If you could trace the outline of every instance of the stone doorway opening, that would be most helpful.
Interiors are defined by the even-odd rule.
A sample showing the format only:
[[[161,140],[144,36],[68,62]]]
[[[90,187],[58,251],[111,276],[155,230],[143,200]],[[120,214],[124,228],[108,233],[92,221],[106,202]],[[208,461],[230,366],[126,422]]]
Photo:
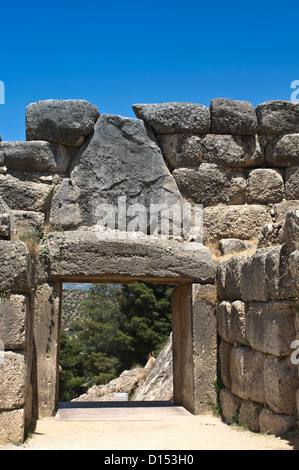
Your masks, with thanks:
[[[168,278],[163,282],[175,285],[171,296],[172,314],[173,366],[173,405],[180,405],[193,414],[204,412],[211,409],[211,402],[215,402],[217,398],[215,387],[215,381],[217,377],[217,329],[215,313],[215,286],[210,284],[186,283]],[[34,398],[35,414],[38,418],[55,415],[57,411],[59,374],[59,347],[61,320],[62,290],[63,283],[70,282],[111,282],[111,279],[62,278],[57,282],[49,282],[40,286],[37,293],[39,307],[35,317],[36,380]],[[153,279],[141,278],[140,281],[153,282]],[[118,278],[116,282],[121,283],[122,279]],[[127,284],[127,278],[122,281]],[[163,280],[159,279],[160,284]]]
[[[58,354],[59,370],[58,391],[58,404],[65,409],[66,405],[60,402],[83,402],[86,409],[86,402],[102,402],[129,401],[173,401],[172,322],[171,293],[176,286],[138,281],[130,284],[98,283],[62,283],[60,330],[59,334],[60,342]]]

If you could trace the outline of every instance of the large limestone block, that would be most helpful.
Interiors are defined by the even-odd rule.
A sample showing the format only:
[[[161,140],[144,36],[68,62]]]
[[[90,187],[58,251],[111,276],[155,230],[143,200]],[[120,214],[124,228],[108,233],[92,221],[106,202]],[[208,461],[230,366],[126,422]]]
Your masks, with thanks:
[[[23,442],[24,438],[25,418],[24,409],[18,409],[14,410],[6,410],[0,411],[0,445],[13,444],[19,444]]]
[[[296,286],[289,269],[288,254],[284,246],[260,248],[255,254],[247,258],[242,267],[241,274],[241,298],[248,302],[257,301],[265,302],[272,299],[275,300],[292,299],[296,297]]]
[[[23,407],[24,406],[25,398],[27,375],[26,359],[24,353],[18,352],[6,351],[4,354],[4,363],[0,365],[0,409],[6,410]]]
[[[282,436],[288,431],[295,426],[295,420],[293,416],[286,415],[282,414],[277,414],[273,412],[269,407],[264,407],[259,416],[259,420],[260,432],[267,434],[272,434],[278,436]]]
[[[290,358],[285,358],[285,359],[269,356],[265,359],[264,366],[264,376],[265,394],[266,402],[275,413],[291,415],[296,412],[296,392],[299,387],[298,366],[291,363]]]
[[[55,410],[58,386],[57,381],[57,376],[59,345],[58,341],[59,323],[60,288],[59,284],[45,283],[38,286],[35,293],[34,314],[34,329],[36,360],[36,380],[37,391],[39,399],[37,404],[39,416],[52,416]]]
[[[220,395],[220,399],[221,411],[223,419],[227,422],[230,423],[236,422],[236,418],[239,411],[242,403],[242,399],[239,397],[233,394],[228,388],[225,388],[221,390]]]
[[[96,121],[100,114],[97,107],[84,100],[54,100],[39,101],[28,105],[26,109],[26,137],[28,141],[42,140],[54,143],[76,146],[80,146],[84,140],[93,130]]]
[[[24,181],[10,175],[0,175],[0,195],[7,204],[12,210],[19,210],[43,212],[45,211],[50,201],[53,189],[50,185],[28,181]]]
[[[215,266],[211,259],[211,253],[206,247],[200,246],[194,251],[185,250],[183,243],[169,240],[145,238],[140,240],[99,240],[95,232],[70,231],[62,234],[54,234],[49,239],[49,248],[51,255],[49,270],[50,279],[65,278],[104,279],[108,280],[119,279],[134,280],[142,278],[179,281],[188,280],[196,282],[213,282],[216,270]]]
[[[9,169],[27,172],[48,172],[53,173],[66,172],[74,155],[74,151],[67,147],[42,141],[33,141],[29,142],[0,142],[0,156],[2,155],[5,160],[5,164]]]
[[[256,111],[258,122],[258,132],[262,134],[275,134],[279,135],[295,133],[299,133],[299,104],[290,101],[278,100],[276,101],[268,101],[257,106]]]
[[[221,337],[228,342],[234,343],[237,342],[243,344],[248,345],[245,336],[246,321],[245,308],[245,303],[241,301],[236,301],[232,302],[228,301],[223,301],[217,306],[217,310],[218,330]]]
[[[253,204],[251,205],[236,205],[230,206],[220,205],[212,207],[208,207],[204,208],[204,241],[206,242],[218,240],[225,238],[237,238],[245,240],[253,238],[257,236],[264,225],[268,223],[272,223],[272,219],[266,206]]]
[[[299,165],[299,134],[289,134],[282,137],[275,138],[266,148],[265,161],[269,166],[276,167],[287,167]]]
[[[97,225],[99,218],[99,204],[110,204],[115,207],[116,213],[120,212],[118,208],[119,197],[126,198],[125,209],[133,210],[132,204],[139,203],[149,212],[150,204],[164,204],[168,207],[182,203],[182,199],[176,184],[165,163],[160,149],[152,132],[147,128],[142,120],[125,118],[118,116],[104,114],[98,119],[92,137],[81,147],[69,179],[64,179],[53,199],[51,215],[51,222],[55,225],[59,225],[66,230],[86,226]],[[126,214],[127,218],[127,224],[135,217]],[[116,217],[116,229],[118,226],[118,218]]]
[[[248,400],[244,400],[240,408],[239,419],[239,425],[248,429],[253,432],[259,432],[259,417],[260,413],[263,408],[261,404],[253,402]]]
[[[247,184],[248,185],[247,196],[247,201],[250,203],[259,203],[263,204],[274,203],[280,202],[283,198],[284,194],[284,181],[281,173],[276,170],[272,169],[255,169],[250,171]]]
[[[231,387],[230,366],[230,353],[233,347],[233,344],[225,341],[226,340],[221,339],[221,340],[219,348],[219,356],[220,366],[221,378],[223,383],[225,387],[229,388]]]
[[[13,222],[14,219],[11,211],[7,204],[5,203],[2,197],[0,197],[0,238],[3,239],[9,239],[14,225]]]
[[[202,134],[209,133],[210,129],[210,110],[203,105],[194,103],[171,102],[169,103],[141,104],[136,104],[132,106],[134,112],[137,118],[144,120],[152,127],[156,134],[183,133],[191,133]]]
[[[203,162],[235,168],[246,167],[261,165],[263,162],[263,157],[259,143],[255,136],[243,136],[212,134],[201,135],[187,134],[166,134],[157,136],[158,141],[164,156],[169,163],[173,168],[190,167],[196,166]]]
[[[283,237],[286,245],[290,252],[291,252],[299,248],[299,210],[295,210],[293,211],[288,211],[285,215],[285,220],[283,233]]]
[[[286,174],[285,176],[286,180],[285,187],[286,194],[286,198],[290,200],[294,200],[299,199],[299,166],[295,167],[292,167],[286,170]],[[299,148],[299,144],[298,142],[298,146]]]
[[[25,243],[18,241],[14,242],[10,241],[0,240],[0,291],[30,292],[31,290],[31,277],[32,269],[29,251]]]
[[[4,343],[5,349],[10,349],[14,350],[26,348],[27,330],[27,325],[29,309],[29,299],[28,295],[11,294],[8,298],[3,298],[0,302],[0,340]]]
[[[291,344],[296,336],[295,325],[295,318],[297,306],[295,301],[274,301],[266,303],[262,302],[249,304],[246,313],[246,338],[252,348],[262,352],[278,356],[290,355],[292,353]]]
[[[237,300],[242,298],[241,291],[241,272],[243,264],[245,263],[246,257],[245,255],[238,255],[232,257],[228,259],[221,260],[218,264],[217,271],[217,279],[218,295],[220,299],[228,299]]]
[[[232,392],[236,395],[244,399],[266,404],[266,399],[264,383],[264,363],[267,356],[263,353],[257,352],[246,346],[241,346],[232,349],[230,357],[231,387]]]
[[[257,119],[255,110],[252,104],[248,102],[222,98],[211,99],[210,111],[211,109],[211,128],[213,133],[220,134],[239,134],[248,135],[255,134],[257,130]]]
[[[244,176],[241,172],[237,172],[220,169],[203,165],[198,169],[190,169],[182,168],[174,170],[173,175],[184,198],[193,201],[198,204],[215,204],[219,203],[236,204],[242,204],[245,202],[246,184]]]

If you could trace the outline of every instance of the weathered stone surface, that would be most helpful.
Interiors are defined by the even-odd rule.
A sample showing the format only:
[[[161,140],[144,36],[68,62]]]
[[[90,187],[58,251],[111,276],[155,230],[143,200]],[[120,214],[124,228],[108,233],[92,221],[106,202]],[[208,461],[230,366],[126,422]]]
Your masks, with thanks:
[[[299,134],[290,134],[272,140],[270,144],[266,146],[265,162],[270,166],[275,167],[287,167],[299,165]]]
[[[232,349],[230,357],[231,389],[234,394],[244,399],[254,401],[261,403],[267,403],[266,399],[264,383],[264,362],[267,356],[262,353],[254,351],[250,348],[246,346],[241,346]]]
[[[21,349],[26,349],[27,330],[27,326],[29,307],[29,300],[28,295],[22,295],[12,294],[7,298],[3,298],[0,302],[0,340],[4,343],[5,349],[10,349],[14,350]]]
[[[210,112],[208,108],[200,104],[191,103],[169,102],[170,103],[146,104],[136,104],[132,106],[134,112],[137,118],[142,119],[150,125],[157,134],[180,133],[186,133],[191,132],[199,134],[209,133],[210,129]]]
[[[240,408],[239,419],[239,425],[244,427],[253,432],[259,432],[259,417],[260,413],[263,408],[261,404],[246,400],[244,400]]]
[[[220,400],[221,410],[222,416],[225,421],[229,423],[236,422],[238,418],[236,418],[242,403],[242,399],[232,393],[228,388],[225,388],[221,390],[220,395]]]
[[[233,347],[233,344],[225,341],[226,340],[221,339],[220,345],[219,348],[219,354],[220,366],[221,378],[223,383],[225,387],[229,388],[231,387],[230,368],[230,353]]]
[[[204,245],[194,251],[184,250],[182,243],[169,240],[145,238],[140,240],[99,240],[95,232],[88,232],[73,231],[54,235],[49,238],[49,248],[52,255],[50,265],[50,279],[68,277],[100,279],[125,279],[129,280],[145,278],[152,279],[166,279],[176,281],[191,280],[195,282],[213,282],[216,270],[215,266],[211,259],[210,251]]]
[[[295,250],[297,251],[292,252],[290,256],[289,263],[290,271],[293,278],[297,285],[297,289],[299,286],[299,250]]]
[[[208,285],[193,284],[192,287],[192,319],[194,358],[194,398],[195,402],[194,413],[201,413],[205,411],[209,411],[211,407],[211,400],[216,402],[217,398],[215,387],[215,382],[217,378],[217,328],[216,309],[217,295],[215,285]]]
[[[25,424],[24,409],[18,409],[14,410],[5,411],[7,410],[0,411],[0,444],[15,444],[22,443],[24,438],[24,430]]]
[[[246,167],[262,164],[263,158],[259,144],[255,136],[239,136],[212,134],[203,135],[181,134],[168,134],[156,136],[164,156],[173,168],[188,167],[197,166],[202,162],[220,165],[233,168]]]
[[[286,198],[290,200],[292,200],[299,199],[299,167],[292,167],[286,170],[286,181],[285,186]]]
[[[296,287],[289,270],[288,259],[288,255],[284,246],[276,246],[278,247],[261,248],[252,256],[247,258],[242,267],[241,274],[241,298],[248,302],[257,301],[265,302],[272,299],[293,299],[296,295]]]
[[[295,426],[295,419],[291,416],[280,414],[273,413],[273,411],[266,407],[260,412],[259,418],[260,432],[267,434],[272,434],[278,436],[282,436],[288,431]]]
[[[53,188],[49,185],[28,181],[22,181],[19,179],[9,175],[0,175],[0,195],[12,210],[20,210],[44,212],[50,200]]]
[[[258,248],[276,245],[282,244],[284,243],[283,236],[283,229],[284,221],[279,222],[271,224],[267,224],[262,228],[260,233],[258,236]]]
[[[255,136],[246,136],[226,135],[208,134],[201,140],[203,162],[212,163],[229,167],[247,167],[261,165],[263,162],[263,157],[259,143]]]
[[[292,364],[289,358],[283,359],[269,356],[265,359],[264,366],[264,376],[265,394],[266,402],[275,413],[291,415],[296,412],[296,393],[299,386],[298,368],[297,365]]]
[[[184,198],[191,200],[199,204],[214,204],[218,203],[241,204],[245,203],[246,182],[243,174],[239,172],[234,172],[202,165],[198,170],[185,168],[173,170],[173,175]]]
[[[271,169],[255,169],[250,171],[247,183],[248,186],[247,191],[247,201],[250,203],[276,203],[281,201],[284,195],[284,181],[282,176],[277,170]]]
[[[219,240],[219,249],[222,255],[232,254],[252,249],[253,248],[253,244],[239,239],[231,238],[227,238],[229,239],[225,239]]]
[[[30,292],[31,288],[31,261],[29,252],[27,247],[24,242],[16,241],[17,242],[0,240],[0,291]]]
[[[132,401],[146,401],[173,400],[173,368],[172,345],[172,334],[168,342],[156,359],[153,366],[149,371],[148,374],[143,383],[141,383],[132,397]]]
[[[45,222],[45,214],[43,213],[31,211],[14,210],[12,211],[15,223],[15,231],[18,233],[20,237],[24,237],[32,240],[36,242],[41,235],[43,231]]]
[[[292,211],[288,211],[285,215],[285,219],[283,235],[285,243],[290,252],[291,252],[299,248],[299,210],[296,210]]]
[[[266,207],[261,205],[240,205],[228,206],[223,205],[215,207],[206,207],[204,210],[204,240],[205,242],[218,240],[224,238],[237,238],[245,240],[249,240],[258,235],[262,226],[263,226],[267,223],[271,223],[272,219]]]
[[[241,291],[241,273],[242,267],[246,259],[245,255],[238,255],[228,259],[222,260],[218,263],[217,271],[217,275],[218,295],[220,299],[228,299],[237,300],[242,298]]]
[[[279,135],[295,133],[299,133],[299,105],[290,101],[276,100],[278,101],[269,101],[259,104],[256,109],[258,124],[258,132],[262,134],[275,134]]]
[[[8,410],[24,406],[26,378],[27,371],[25,357],[24,353],[7,351],[4,354],[4,364],[0,364],[0,381],[1,385],[0,390],[0,410]]]
[[[10,209],[6,203],[4,201],[2,197],[0,197],[0,239],[9,239],[14,225],[13,222],[13,218],[12,213]]]
[[[10,169],[25,172],[48,172],[53,173],[62,172],[66,172],[74,155],[74,150],[64,146],[42,141],[33,141],[29,142],[0,142],[0,157],[3,156],[6,166]]]
[[[189,167],[193,167],[199,165],[202,161],[202,136],[191,134],[167,134],[163,135],[158,135],[157,140],[162,151],[163,155],[172,168]]]
[[[30,104],[26,109],[26,137],[28,141],[44,140],[49,142],[74,146],[78,146],[82,144],[84,140],[93,130],[96,121],[100,114],[97,107],[83,100],[45,100]]]
[[[165,204],[169,207],[174,204],[182,204],[182,198],[175,182],[166,165],[153,133],[147,129],[142,120],[124,118],[119,116],[107,115],[102,115],[98,120],[92,137],[83,145],[78,154],[76,165],[69,179],[64,179],[53,199],[51,215],[51,222],[66,230],[86,226],[97,225],[99,218],[99,204],[112,204],[118,214],[118,201],[119,196],[126,197],[125,207],[137,203],[141,203],[149,213],[150,204]],[[131,217],[127,214],[125,229],[136,215],[135,210]],[[116,229],[118,226],[118,220],[116,220]]]
[[[248,135],[255,134],[257,130],[257,119],[255,110],[252,104],[248,102],[222,98],[211,99],[210,112],[211,110],[211,128],[213,133],[220,134],[235,134]]]
[[[38,286],[35,293],[34,314],[34,332],[36,355],[36,375],[35,379],[37,383],[38,397],[38,401],[34,406],[38,405],[38,410],[35,410],[38,416],[52,416],[55,410],[57,397],[57,373],[56,366],[58,359],[59,346],[58,341],[60,290],[60,284],[46,283]]]
[[[222,301],[217,307],[218,331],[222,338],[228,342],[235,343],[235,342],[247,345],[249,344],[245,337],[246,320],[245,313],[245,303],[241,301],[236,301],[232,302],[228,301]]]
[[[279,203],[275,204],[274,205],[272,210],[275,217],[276,222],[280,222],[284,220],[286,216],[286,213],[289,211],[299,210],[299,199],[297,200],[285,200]]]
[[[291,355],[291,344],[296,335],[295,326],[295,318],[297,306],[295,301],[273,301],[268,303],[262,302],[249,304],[246,310],[246,339],[254,350],[278,356]]]

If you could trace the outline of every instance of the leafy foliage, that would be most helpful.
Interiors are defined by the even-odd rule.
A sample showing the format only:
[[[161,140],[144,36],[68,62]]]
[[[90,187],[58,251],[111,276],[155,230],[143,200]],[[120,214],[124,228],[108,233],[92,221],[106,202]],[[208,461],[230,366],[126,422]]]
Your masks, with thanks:
[[[129,369],[136,364],[144,365],[149,354],[157,355],[164,346],[168,339],[171,331],[171,300],[172,286],[148,284],[140,281],[132,284],[124,285],[97,284],[91,286],[87,298],[81,303],[80,310],[70,328],[72,338],[62,334],[61,349],[60,400],[69,400],[84,392],[80,391],[94,384],[104,384],[116,377],[125,369]]]

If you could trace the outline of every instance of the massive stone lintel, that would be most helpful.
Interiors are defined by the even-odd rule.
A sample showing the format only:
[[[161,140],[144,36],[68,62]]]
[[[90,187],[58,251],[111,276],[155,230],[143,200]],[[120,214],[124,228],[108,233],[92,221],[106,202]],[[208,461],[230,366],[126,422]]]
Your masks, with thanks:
[[[140,240],[98,240],[96,232],[80,231],[70,231],[70,232],[51,234],[48,238],[48,249],[50,254],[49,265],[49,279],[53,280],[62,279],[80,279],[86,281],[98,281],[102,280],[114,282],[133,282],[138,279],[146,279],[147,281],[176,283],[197,282],[206,283],[214,281],[216,267],[211,259],[210,250],[202,245],[197,245],[197,249],[189,251],[184,249],[184,243],[172,240],[152,239],[145,237]]]

